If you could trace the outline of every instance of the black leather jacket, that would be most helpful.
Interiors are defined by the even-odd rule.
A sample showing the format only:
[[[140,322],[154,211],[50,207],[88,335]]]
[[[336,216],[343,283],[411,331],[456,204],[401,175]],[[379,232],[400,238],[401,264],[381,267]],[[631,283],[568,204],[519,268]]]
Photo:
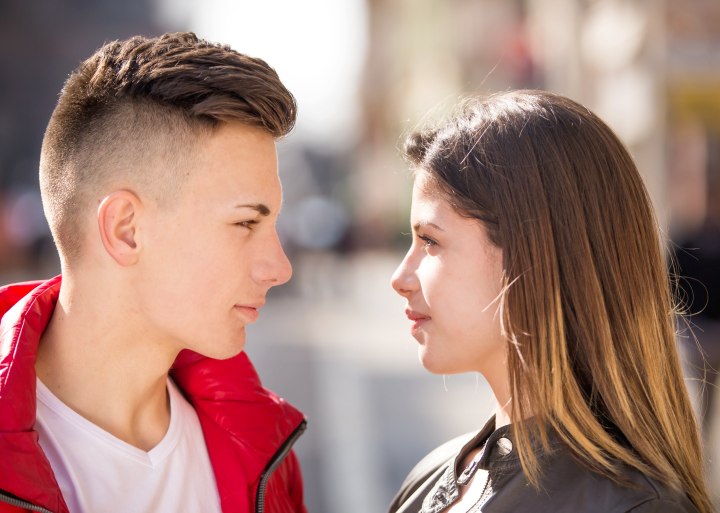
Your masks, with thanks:
[[[485,445],[473,486],[478,486],[478,480],[484,482],[484,491],[474,512],[495,513],[628,513],[696,513],[697,510],[685,494],[673,491],[629,467],[624,475],[629,485],[621,485],[584,467],[574,459],[567,448],[554,436],[550,436],[550,451],[536,450],[542,470],[541,486],[539,490],[529,484],[522,470],[510,427],[506,425],[494,431],[495,421],[493,416],[479,433],[462,436],[445,444],[428,455],[411,471],[389,509],[389,513],[440,513],[452,505],[459,497],[456,481],[456,467],[472,449]]]

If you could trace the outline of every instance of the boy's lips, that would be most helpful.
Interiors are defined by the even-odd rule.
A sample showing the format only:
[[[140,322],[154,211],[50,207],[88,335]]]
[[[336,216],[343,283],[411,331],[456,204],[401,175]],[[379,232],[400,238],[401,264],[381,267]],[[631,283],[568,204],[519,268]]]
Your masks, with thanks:
[[[239,312],[251,322],[255,322],[258,318],[260,309],[264,303],[258,302],[259,303],[243,304],[242,305],[238,304],[234,305],[234,309]]]

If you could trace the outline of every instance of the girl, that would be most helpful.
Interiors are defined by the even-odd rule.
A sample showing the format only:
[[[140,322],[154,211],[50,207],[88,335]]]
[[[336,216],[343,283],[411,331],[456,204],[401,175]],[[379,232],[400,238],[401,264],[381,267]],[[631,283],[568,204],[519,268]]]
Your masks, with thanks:
[[[586,108],[566,98],[541,91],[515,91],[472,102],[443,126],[411,135],[404,150],[415,171],[411,217],[413,243],[392,279],[393,288],[407,300],[407,310],[422,364],[432,373],[481,372],[491,386],[499,408],[480,433],[450,442],[429,455],[412,471],[390,508],[391,513],[531,512],[712,512],[702,475],[703,458],[698,432],[675,349],[674,320],[669,283],[650,200],[631,157],[613,132]]]

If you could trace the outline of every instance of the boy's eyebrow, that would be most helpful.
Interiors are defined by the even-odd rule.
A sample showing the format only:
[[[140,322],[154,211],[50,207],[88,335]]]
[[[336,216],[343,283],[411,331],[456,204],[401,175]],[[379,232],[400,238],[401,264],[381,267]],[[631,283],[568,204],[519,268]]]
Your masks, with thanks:
[[[259,203],[257,204],[241,204],[235,205],[235,208],[249,208],[257,211],[260,215],[265,216],[270,216],[271,210],[266,205]]]

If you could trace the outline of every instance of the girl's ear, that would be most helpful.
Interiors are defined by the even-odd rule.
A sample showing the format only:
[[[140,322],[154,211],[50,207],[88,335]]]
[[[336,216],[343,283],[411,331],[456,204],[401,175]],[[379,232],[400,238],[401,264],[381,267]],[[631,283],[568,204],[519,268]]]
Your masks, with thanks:
[[[127,266],[134,265],[138,260],[140,251],[138,222],[142,209],[142,203],[136,194],[127,190],[119,190],[112,193],[101,200],[97,213],[98,227],[103,245],[108,254],[121,266]]]

